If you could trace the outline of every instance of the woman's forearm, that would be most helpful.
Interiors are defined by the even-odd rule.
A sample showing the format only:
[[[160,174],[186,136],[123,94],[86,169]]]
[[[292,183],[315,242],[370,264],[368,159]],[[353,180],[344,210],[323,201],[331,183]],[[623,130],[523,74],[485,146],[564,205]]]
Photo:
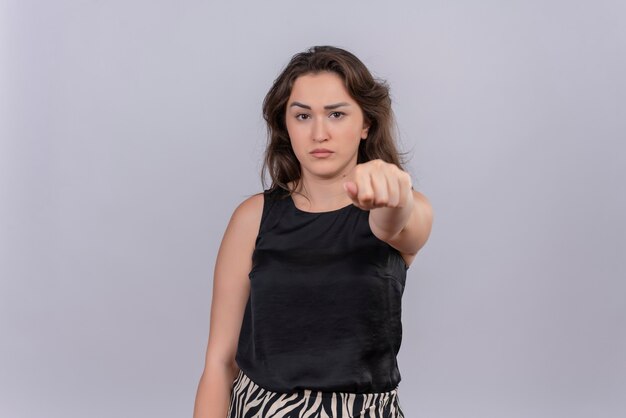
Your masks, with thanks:
[[[398,234],[408,223],[411,213],[414,208],[414,202],[411,197],[405,207],[386,207],[374,208],[370,210],[369,220],[370,224],[378,237],[383,240],[386,241]]]
[[[238,369],[235,365],[229,366],[221,363],[217,363],[206,367],[200,379],[196,396],[194,409],[193,418],[226,418],[230,401],[232,385],[238,373]]]

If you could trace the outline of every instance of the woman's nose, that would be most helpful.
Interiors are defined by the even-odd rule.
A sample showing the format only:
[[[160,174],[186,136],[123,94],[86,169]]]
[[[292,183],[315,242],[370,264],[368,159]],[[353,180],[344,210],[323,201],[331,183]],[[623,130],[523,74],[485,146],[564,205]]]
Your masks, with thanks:
[[[313,140],[317,142],[322,142],[328,139],[328,133],[327,128],[325,124],[325,121],[322,117],[314,122],[312,136]]]

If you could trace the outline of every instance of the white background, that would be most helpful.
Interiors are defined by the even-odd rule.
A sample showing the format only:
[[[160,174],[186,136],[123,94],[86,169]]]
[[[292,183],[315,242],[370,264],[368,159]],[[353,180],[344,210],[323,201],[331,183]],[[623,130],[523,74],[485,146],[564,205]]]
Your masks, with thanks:
[[[398,359],[402,377],[398,394],[407,418],[605,418],[626,416],[625,151],[626,121],[626,4],[622,1],[340,1],[286,2],[1,0],[0,9],[0,417],[190,417],[207,342],[213,268],[218,246],[232,210],[246,197],[262,190],[259,173],[266,138],[260,104],[271,83],[292,55],[317,43],[348,48],[391,87],[402,149],[409,152],[413,185],[431,200],[436,214],[431,237],[410,269],[403,299],[403,343]]]

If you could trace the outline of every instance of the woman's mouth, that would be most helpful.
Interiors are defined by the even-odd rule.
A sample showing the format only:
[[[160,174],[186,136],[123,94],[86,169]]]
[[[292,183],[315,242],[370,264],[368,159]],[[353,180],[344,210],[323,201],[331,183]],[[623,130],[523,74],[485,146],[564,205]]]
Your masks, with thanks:
[[[309,153],[315,157],[320,158],[324,158],[329,156],[334,152],[327,149],[323,149],[321,148],[319,149],[315,149]]]

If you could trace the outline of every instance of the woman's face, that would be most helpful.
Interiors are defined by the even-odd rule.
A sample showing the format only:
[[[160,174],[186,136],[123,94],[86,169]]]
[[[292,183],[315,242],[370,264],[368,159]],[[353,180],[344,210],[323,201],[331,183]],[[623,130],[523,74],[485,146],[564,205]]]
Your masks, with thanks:
[[[332,72],[320,72],[322,73],[302,75],[295,80],[286,108],[286,125],[293,150],[300,163],[303,178],[311,176],[328,179],[347,174],[357,163],[359,142],[367,137],[368,126],[365,122],[361,108],[348,93],[340,76]]]

